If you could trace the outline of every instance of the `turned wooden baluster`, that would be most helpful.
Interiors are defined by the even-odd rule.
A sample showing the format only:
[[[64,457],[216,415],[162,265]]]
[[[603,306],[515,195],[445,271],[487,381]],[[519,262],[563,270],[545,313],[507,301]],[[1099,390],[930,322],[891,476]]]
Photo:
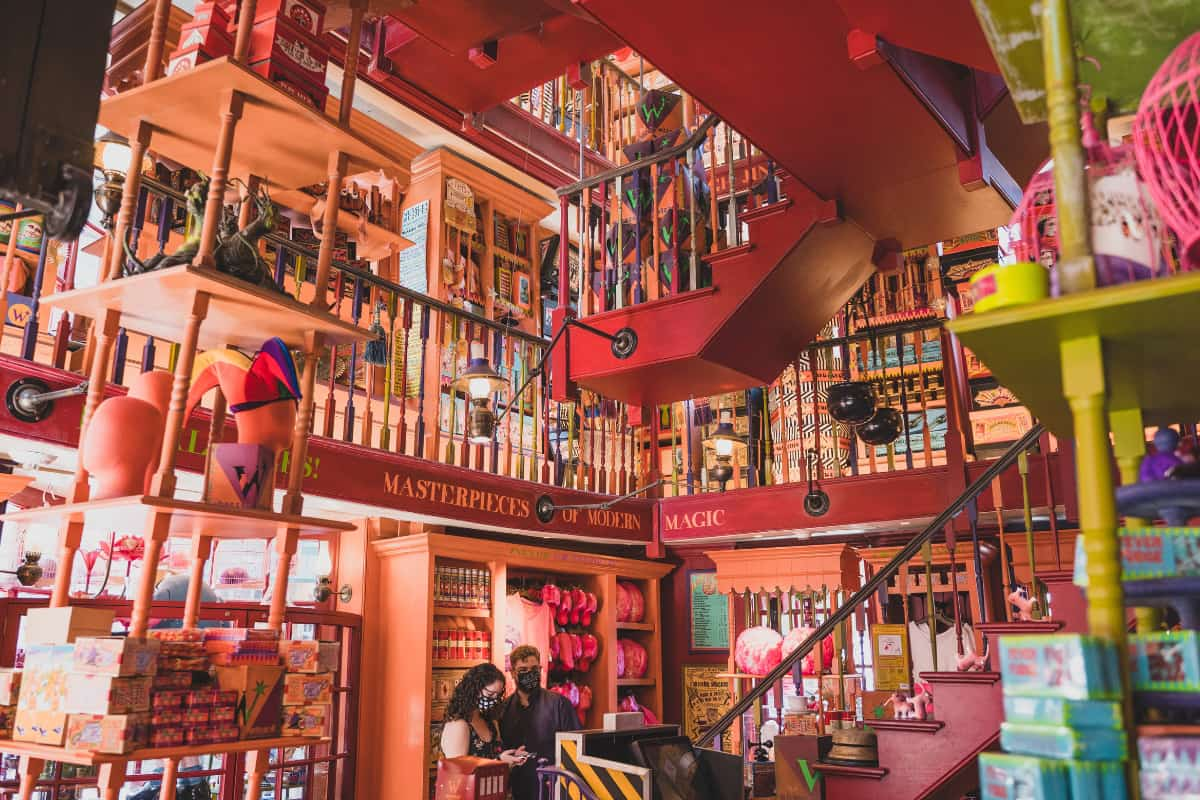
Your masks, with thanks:
[[[207,293],[195,291],[180,343],[179,355],[175,364],[170,404],[165,422],[163,440],[158,469],[151,483],[151,493],[160,497],[169,497],[173,495],[175,486],[174,470],[182,428],[185,422],[184,415],[198,341],[200,325],[207,315],[210,297]],[[152,578],[155,570],[145,570]],[[144,563],[153,564],[157,561],[148,561]]]
[[[348,168],[349,156],[341,152],[331,152],[328,159],[326,196],[322,219],[322,232],[319,250],[314,296],[311,302],[312,307],[322,313],[327,312],[327,293],[336,239],[337,224],[340,208],[340,195],[343,181]]]
[[[221,220],[228,175],[237,125],[241,117],[244,105],[244,96],[235,90],[225,90],[220,114],[221,123],[209,178],[209,187],[198,249],[193,261],[197,267],[215,268],[213,257],[219,225]],[[119,267],[125,255],[117,251],[110,267],[110,278],[119,277]],[[114,241],[118,243],[123,239],[115,237]],[[243,0],[252,5],[252,0]]]
[[[142,72],[142,85],[147,84],[158,79],[162,73],[166,33],[172,4],[170,0],[154,0],[154,9],[147,49],[146,58]]]
[[[322,334],[315,332],[306,333],[303,350],[304,365],[301,377],[301,398],[299,402],[292,440],[289,450],[288,481],[282,509],[283,513],[297,515],[301,513],[303,504],[303,497],[301,489],[304,475],[309,433],[313,414],[316,367],[324,344]]]
[[[348,442],[353,442],[355,423],[355,400],[357,384],[357,372],[359,353],[359,346],[357,340],[350,345],[350,355],[347,373],[347,385],[348,397],[343,416],[342,440]],[[358,328],[361,318],[363,285],[361,277],[355,277],[351,303],[351,321]]]
[[[257,0],[240,0],[240,11],[237,23],[237,32],[234,49],[233,60],[243,64],[247,58],[251,35],[254,24]]]
[[[424,306],[421,310],[420,327],[420,350],[419,377],[417,385],[417,399],[414,444],[414,455],[418,458],[423,458],[425,449],[426,375],[426,367],[429,350],[430,321],[432,309]]]
[[[343,77],[339,105],[339,124],[344,126],[349,125],[352,110],[360,53],[363,18],[366,5],[365,0],[351,0],[351,20],[348,40],[343,68]]]
[[[396,451],[402,454],[407,454],[407,425],[408,373],[410,349],[410,339],[413,322],[414,304],[411,299],[402,299],[403,307],[401,322],[403,329],[403,353],[401,365],[399,388],[399,412],[396,426]]]

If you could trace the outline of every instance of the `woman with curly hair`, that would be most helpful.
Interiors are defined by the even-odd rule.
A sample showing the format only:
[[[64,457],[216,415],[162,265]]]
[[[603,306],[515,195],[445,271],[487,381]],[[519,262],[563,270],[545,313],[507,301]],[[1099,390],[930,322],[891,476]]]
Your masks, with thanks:
[[[441,739],[441,750],[447,758],[471,756],[502,761],[511,765],[523,763],[529,756],[523,748],[505,750],[501,742],[498,723],[505,687],[505,676],[495,665],[486,661],[470,669],[456,688],[448,704]]]

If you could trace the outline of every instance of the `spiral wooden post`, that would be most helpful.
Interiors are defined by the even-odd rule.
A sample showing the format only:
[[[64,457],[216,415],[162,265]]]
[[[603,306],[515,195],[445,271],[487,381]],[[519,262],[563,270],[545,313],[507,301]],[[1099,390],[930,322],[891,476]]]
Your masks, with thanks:
[[[175,485],[174,470],[182,428],[186,421],[184,417],[199,334],[200,325],[207,315],[210,297],[206,292],[195,292],[181,342],[179,356],[175,365],[170,403],[164,427],[162,446],[158,469],[151,483],[151,493],[161,497],[173,496]],[[146,560],[147,564],[156,563]]]
[[[193,262],[197,267],[214,268],[213,254],[224,203],[224,198],[237,124],[241,117],[244,101],[243,95],[233,90],[228,90],[222,103],[221,122],[213,163],[209,178],[209,188],[198,250]],[[243,17],[247,6],[253,6],[253,0],[244,0]]]
[[[160,78],[163,64],[163,53],[165,46],[165,41],[171,6],[171,0],[155,0],[154,11],[147,50],[146,60],[143,68],[142,85],[148,84]]]
[[[111,236],[111,244],[106,251],[107,260],[101,272],[105,279],[111,280],[119,277],[126,257],[124,243],[131,228],[141,186],[141,167],[152,136],[151,126],[145,121],[139,121],[129,142],[130,152],[130,163],[123,187],[121,203]]]

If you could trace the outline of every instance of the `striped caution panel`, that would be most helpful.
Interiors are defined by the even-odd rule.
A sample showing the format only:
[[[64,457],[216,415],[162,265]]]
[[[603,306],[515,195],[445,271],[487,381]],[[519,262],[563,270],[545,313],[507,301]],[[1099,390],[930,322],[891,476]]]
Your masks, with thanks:
[[[646,770],[636,767],[588,757],[580,754],[578,740],[563,738],[559,744],[560,766],[580,776],[601,800],[646,800],[649,796],[646,790],[646,780],[642,773]],[[572,800],[580,800],[580,793],[574,786],[566,785],[561,795]]]

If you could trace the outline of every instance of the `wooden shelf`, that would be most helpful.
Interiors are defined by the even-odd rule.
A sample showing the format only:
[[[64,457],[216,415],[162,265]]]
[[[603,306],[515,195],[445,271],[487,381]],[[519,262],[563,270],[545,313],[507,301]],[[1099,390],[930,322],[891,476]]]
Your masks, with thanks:
[[[1097,334],[1104,341],[1106,370],[1113,380],[1137,391],[1136,402],[1143,410],[1145,426],[1152,427],[1200,416],[1200,399],[1190,382],[1181,377],[1200,371],[1200,350],[1193,346],[1200,334],[1200,271],[1165,278],[1138,282],[1078,293],[1014,308],[968,314],[947,325],[992,371],[1003,385],[1012,390],[1026,407],[1059,437],[1073,438],[1073,418],[1063,391],[1063,367],[1059,343],[1067,338]]]
[[[230,90],[244,97],[242,115],[236,130],[229,175],[245,180],[257,175],[271,186],[286,189],[307,186],[327,179],[330,153],[340,151],[349,155],[348,174],[389,168],[394,163],[390,157],[332,119],[292,97],[246,67],[222,58],[102,100],[98,124],[130,138],[141,119],[153,126],[150,150],[176,162],[208,173],[222,122],[220,113]]]
[[[312,746],[330,742],[329,738],[307,737],[274,737],[213,744],[159,748],[144,748],[122,755],[73,750],[60,747],[7,740],[0,743],[0,752],[45,759],[65,763],[90,766],[99,764],[181,758],[217,754],[249,752],[254,750]]]
[[[433,606],[433,615],[436,617],[456,617],[479,618],[490,619],[492,615],[492,610],[485,608],[460,608],[440,606]]]
[[[1200,725],[1192,724],[1143,724],[1136,726],[1136,736],[1141,737],[1195,736],[1200,736]]]
[[[639,622],[617,622],[616,626],[618,630],[650,632],[654,631],[655,627],[653,623]]]
[[[650,687],[655,685],[656,681],[651,678],[620,678],[616,680],[617,687]]]
[[[468,669],[484,662],[486,659],[433,659],[432,666],[433,669]]]
[[[180,339],[193,292],[206,292],[211,298],[206,318],[200,327],[199,346],[204,349],[231,345],[254,350],[269,338],[277,336],[292,347],[303,344],[305,334],[311,331],[323,333],[327,344],[343,344],[370,339],[369,331],[320,311],[285,294],[266,290],[212,269],[201,269],[188,264],[143,274],[116,279],[93,286],[50,295],[42,300],[43,304],[100,320],[109,308],[121,311],[121,324],[129,330],[173,341]]]
[[[199,502],[149,496],[131,496],[88,502],[47,506],[11,512],[0,517],[5,522],[53,525],[65,521],[82,521],[86,529],[133,531],[141,530],[150,514],[157,512],[170,513],[169,533],[174,536],[189,536],[200,533],[223,539],[272,538],[283,528],[298,528],[301,536],[318,536],[355,528],[351,523],[251,509],[242,509]]]
[[[361,226],[365,226],[369,239],[386,241],[393,245],[392,252],[396,253],[414,244],[411,240],[407,239],[398,233],[374,223],[363,222],[358,214],[344,209],[338,213],[338,230],[349,234],[351,239],[356,239]],[[289,209],[309,216],[319,199],[299,190],[279,190],[272,193],[272,200]]]

